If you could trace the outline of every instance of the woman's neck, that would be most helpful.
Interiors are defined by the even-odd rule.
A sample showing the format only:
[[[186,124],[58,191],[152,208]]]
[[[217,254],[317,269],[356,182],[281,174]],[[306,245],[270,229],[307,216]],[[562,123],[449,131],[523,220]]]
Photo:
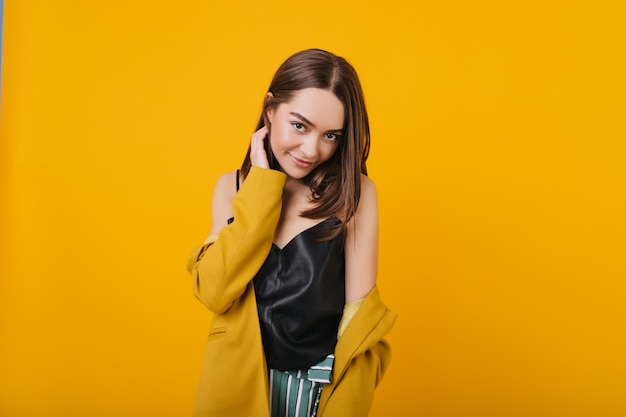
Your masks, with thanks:
[[[289,194],[310,194],[310,188],[300,179],[293,178],[291,177],[287,177],[284,187],[284,193]]]

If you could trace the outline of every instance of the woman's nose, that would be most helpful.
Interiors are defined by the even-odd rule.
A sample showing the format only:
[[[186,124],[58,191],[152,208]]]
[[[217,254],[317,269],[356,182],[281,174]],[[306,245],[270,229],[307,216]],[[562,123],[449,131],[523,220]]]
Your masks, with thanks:
[[[317,152],[318,146],[318,139],[312,134],[304,137],[302,142],[300,146],[300,149],[304,157],[311,159],[315,157]]]

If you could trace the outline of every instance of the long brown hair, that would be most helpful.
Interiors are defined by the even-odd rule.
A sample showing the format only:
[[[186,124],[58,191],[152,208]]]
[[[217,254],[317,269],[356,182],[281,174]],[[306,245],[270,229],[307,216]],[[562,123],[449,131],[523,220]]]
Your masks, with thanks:
[[[324,89],[332,92],[342,103],[345,110],[343,132],[336,150],[331,158],[301,180],[312,190],[314,207],[301,213],[302,216],[313,219],[327,218],[336,215],[342,219],[343,223],[323,236],[324,239],[337,236],[356,212],[360,197],[361,173],[367,175],[366,163],[370,147],[370,136],[369,123],[362,88],[355,69],[343,58],[319,49],[309,49],[297,53],[288,58],[279,68],[272,79],[268,90],[273,96],[264,100],[263,109],[257,125],[257,130],[268,124],[267,111],[291,100],[296,91],[308,88]],[[241,169],[242,177],[246,178],[251,166],[249,147]],[[271,169],[280,169],[269,146],[269,140],[266,140],[266,149]]]

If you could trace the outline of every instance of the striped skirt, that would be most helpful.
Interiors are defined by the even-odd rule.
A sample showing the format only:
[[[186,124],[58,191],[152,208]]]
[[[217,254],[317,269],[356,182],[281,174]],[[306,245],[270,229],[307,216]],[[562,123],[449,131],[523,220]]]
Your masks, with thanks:
[[[315,417],[319,400],[323,386],[331,382],[332,368],[335,356],[331,354],[319,363],[306,370],[292,371],[281,371],[273,369],[269,369],[270,413],[271,417]]]

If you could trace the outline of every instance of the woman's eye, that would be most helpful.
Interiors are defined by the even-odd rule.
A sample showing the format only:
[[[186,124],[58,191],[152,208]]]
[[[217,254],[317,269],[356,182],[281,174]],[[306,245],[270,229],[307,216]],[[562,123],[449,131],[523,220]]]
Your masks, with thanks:
[[[297,131],[301,132],[305,130],[305,128],[304,124],[296,122],[291,124],[293,125],[293,126]]]
[[[328,134],[325,134],[326,139],[333,141],[337,140],[339,135],[331,133],[326,133]]]

